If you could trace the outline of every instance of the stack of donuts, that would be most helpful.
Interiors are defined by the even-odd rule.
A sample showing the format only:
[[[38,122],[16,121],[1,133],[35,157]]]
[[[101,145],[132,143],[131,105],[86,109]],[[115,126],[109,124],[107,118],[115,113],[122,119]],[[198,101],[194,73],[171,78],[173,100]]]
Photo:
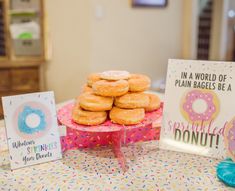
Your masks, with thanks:
[[[77,97],[75,105],[72,112],[72,117],[73,121],[79,124],[86,125],[97,125],[101,124],[106,121],[107,118],[110,118],[113,123],[124,125],[132,125],[140,123],[145,117],[145,112],[148,112],[156,110],[160,107],[160,101],[159,97],[153,94],[145,93],[143,92],[149,89],[151,81],[149,77],[145,75],[139,74],[131,74],[126,71],[106,71],[102,73],[96,73],[88,75],[87,84],[83,88],[81,95]]]

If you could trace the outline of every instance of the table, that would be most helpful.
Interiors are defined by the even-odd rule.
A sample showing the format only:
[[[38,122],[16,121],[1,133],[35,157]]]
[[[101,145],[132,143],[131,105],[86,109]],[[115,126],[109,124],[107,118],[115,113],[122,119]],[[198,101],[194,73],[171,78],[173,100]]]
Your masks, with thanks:
[[[158,191],[185,190],[233,190],[222,183],[217,179],[215,169],[220,160],[194,155],[163,150],[158,149],[158,141],[151,141],[130,145],[123,147],[123,151],[126,157],[129,168],[125,174],[120,168],[118,162],[113,154],[111,147],[79,150],[70,150],[65,152],[62,160],[55,161],[24,168],[12,171],[10,169],[7,150],[0,152],[0,190],[37,190],[48,191],[55,190],[59,191],[70,190],[95,190],[99,191],[122,190],[160,190]],[[64,105],[60,103],[59,107]],[[1,126],[4,124],[0,121]]]

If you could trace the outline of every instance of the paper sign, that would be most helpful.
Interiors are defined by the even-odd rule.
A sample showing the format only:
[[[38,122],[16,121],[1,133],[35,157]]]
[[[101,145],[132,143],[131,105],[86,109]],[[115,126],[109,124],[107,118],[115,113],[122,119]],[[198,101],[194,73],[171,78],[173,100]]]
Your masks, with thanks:
[[[199,61],[185,60],[169,60],[168,68],[163,117],[163,126],[161,130],[160,147],[166,149],[191,153],[218,158],[222,158],[234,155],[235,147],[235,120],[233,121],[235,114],[235,63],[229,62]]]
[[[46,162],[59,159],[62,157],[61,152],[61,148],[59,136],[59,131],[57,121],[56,111],[55,107],[54,94],[53,92],[44,92],[40,93],[37,93],[14,96],[3,97],[2,99],[4,114],[5,123],[7,135],[7,140],[9,149],[10,157],[11,168],[14,169],[27,166]]]

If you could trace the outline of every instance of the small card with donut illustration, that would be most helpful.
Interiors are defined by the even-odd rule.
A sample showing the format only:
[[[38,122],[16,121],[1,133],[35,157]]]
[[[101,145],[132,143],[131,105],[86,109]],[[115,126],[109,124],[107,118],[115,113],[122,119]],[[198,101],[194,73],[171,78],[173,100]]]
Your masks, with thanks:
[[[4,112],[4,118],[6,129],[7,139],[9,151],[10,158],[11,169],[15,169],[28,166],[47,162],[56,160],[62,158],[60,139],[54,97],[54,93],[50,91],[51,92],[44,92],[28,94],[13,96],[2,97],[3,108]]]
[[[168,64],[167,78],[164,103],[163,119],[160,140],[160,148],[165,149],[201,155],[216,158],[220,158],[230,157],[235,161],[235,62],[229,62],[203,61],[191,60],[187,60],[169,59]]]

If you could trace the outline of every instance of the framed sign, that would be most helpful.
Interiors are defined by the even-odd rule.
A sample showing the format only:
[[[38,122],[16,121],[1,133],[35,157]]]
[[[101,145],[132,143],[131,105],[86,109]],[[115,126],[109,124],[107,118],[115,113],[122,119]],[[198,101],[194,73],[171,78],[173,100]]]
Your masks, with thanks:
[[[187,60],[169,60],[168,66],[163,118],[160,141],[160,148],[185,152],[219,158],[224,158],[227,156],[233,157],[235,154],[235,85],[235,63],[231,62],[197,61]]]
[[[42,93],[37,93],[3,97],[2,99],[7,137],[8,146],[10,155],[10,160],[11,168],[14,169],[27,166],[41,163],[59,159],[62,157],[61,150],[59,131],[57,120],[54,97],[54,92],[40,92]]]
[[[166,7],[168,2],[167,0],[132,0],[132,6],[135,7]]]

